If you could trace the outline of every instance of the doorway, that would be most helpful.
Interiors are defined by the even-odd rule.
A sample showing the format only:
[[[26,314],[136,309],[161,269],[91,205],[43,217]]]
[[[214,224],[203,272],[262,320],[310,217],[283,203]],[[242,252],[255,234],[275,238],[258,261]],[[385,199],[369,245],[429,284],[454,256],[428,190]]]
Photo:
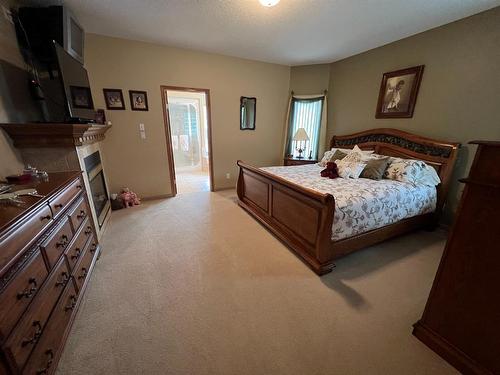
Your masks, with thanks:
[[[172,191],[173,195],[196,192],[213,191],[213,183],[211,139],[210,102],[210,94],[208,89],[200,89],[166,86],[161,87],[167,143],[167,150],[171,179]]]

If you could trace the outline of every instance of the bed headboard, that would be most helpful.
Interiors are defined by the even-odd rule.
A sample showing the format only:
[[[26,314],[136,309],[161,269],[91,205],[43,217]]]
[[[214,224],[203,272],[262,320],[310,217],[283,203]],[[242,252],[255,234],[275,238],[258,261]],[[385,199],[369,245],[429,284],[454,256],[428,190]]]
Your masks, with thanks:
[[[330,147],[351,148],[357,145],[362,149],[369,150],[373,150],[379,154],[404,158],[420,159],[433,166],[437,171],[441,179],[441,183],[438,187],[438,203],[436,212],[440,213],[445,202],[451,180],[451,177],[458,153],[459,143],[442,141],[424,137],[396,129],[384,128],[379,128],[342,136],[333,136],[330,142]]]

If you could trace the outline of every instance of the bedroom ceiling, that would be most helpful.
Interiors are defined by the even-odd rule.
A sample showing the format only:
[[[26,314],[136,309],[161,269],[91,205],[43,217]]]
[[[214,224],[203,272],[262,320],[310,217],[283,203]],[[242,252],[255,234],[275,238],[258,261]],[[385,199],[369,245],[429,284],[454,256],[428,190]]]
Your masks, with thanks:
[[[297,65],[335,61],[471,15],[500,5],[500,0],[282,0],[274,7],[263,7],[258,0],[62,0],[54,3],[63,2],[70,7],[88,32],[162,44],[281,64]],[[35,2],[42,5],[49,2],[40,0]]]

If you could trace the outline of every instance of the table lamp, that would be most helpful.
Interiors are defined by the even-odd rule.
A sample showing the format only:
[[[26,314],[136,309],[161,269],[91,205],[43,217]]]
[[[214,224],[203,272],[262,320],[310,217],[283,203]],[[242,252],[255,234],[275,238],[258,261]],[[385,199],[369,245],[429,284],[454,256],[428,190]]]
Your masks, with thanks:
[[[309,137],[307,133],[304,128],[298,128],[295,134],[292,139],[293,139],[293,141],[297,142],[296,145],[296,149],[299,153],[298,159],[302,159],[304,157],[301,155],[303,151],[304,152],[306,142],[309,141]],[[300,143],[303,142],[302,144]]]

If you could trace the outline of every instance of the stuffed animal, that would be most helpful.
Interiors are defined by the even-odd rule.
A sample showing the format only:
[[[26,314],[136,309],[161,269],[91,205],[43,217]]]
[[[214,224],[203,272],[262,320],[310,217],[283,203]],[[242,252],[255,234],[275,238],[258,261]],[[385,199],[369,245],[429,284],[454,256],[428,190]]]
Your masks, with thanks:
[[[338,168],[335,162],[327,162],[326,168],[320,172],[322,177],[327,177],[332,179],[337,178],[339,177],[338,170]]]
[[[136,194],[128,189],[129,188],[123,188],[119,196],[120,200],[122,201],[125,208],[131,207],[135,205],[140,205],[140,200]]]

